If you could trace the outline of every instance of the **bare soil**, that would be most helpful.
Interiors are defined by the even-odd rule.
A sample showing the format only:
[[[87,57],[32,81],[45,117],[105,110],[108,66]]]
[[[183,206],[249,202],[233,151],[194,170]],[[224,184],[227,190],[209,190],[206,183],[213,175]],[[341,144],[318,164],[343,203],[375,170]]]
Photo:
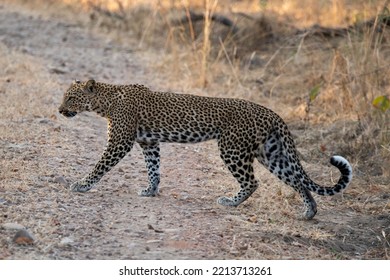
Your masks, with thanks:
[[[31,11],[22,6],[0,3],[0,255],[0,259],[388,259],[390,238],[389,191],[388,180],[372,180],[362,171],[355,173],[354,181],[344,194],[332,197],[316,197],[319,212],[313,221],[299,220],[302,202],[295,193],[260,166],[256,165],[256,175],[261,181],[261,186],[251,198],[237,208],[225,208],[216,204],[218,196],[234,194],[238,187],[234,179],[223,165],[215,142],[207,142],[195,145],[162,144],[162,174],[160,195],[154,198],[139,197],[138,193],[147,183],[146,170],[141,152],[138,146],[108,174],[102,180],[95,189],[85,194],[71,193],[66,185],[81,178],[92,169],[104,147],[106,138],[106,121],[94,114],[84,113],[70,120],[61,116],[57,110],[64,91],[73,79],[86,79],[90,77],[112,83],[144,83],[159,90],[159,74],[150,72],[150,57],[157,57],[150,50],[141,51],[130,45],[123,45],[88,29],[80,22]],[[310,156],[315,141],[308,141],[305,128],[292,125],[305,168],[316,181],[329,185],[338,179],[339,173],[327,163],[327,158],[316,159]],[[11,224],[17,224],[26,228],[34,237],[33,245],[20,245],[13,242],[16,226]],[[318,136],[324,128],[319,126],[311,133]]]

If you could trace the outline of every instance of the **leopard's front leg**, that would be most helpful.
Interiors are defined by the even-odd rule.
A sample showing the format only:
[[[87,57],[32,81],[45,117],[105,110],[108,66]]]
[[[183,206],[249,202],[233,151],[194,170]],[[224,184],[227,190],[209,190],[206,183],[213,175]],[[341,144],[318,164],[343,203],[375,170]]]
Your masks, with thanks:
[[[77,192],[87,192],[109,171],[131,150],[134,142],[134,138],[132,135],[131,130],[123,132],[123,129],[116,129],[115,125],[109,123],[108,138],[108,142],[106,147],[100,159],[95,166],[92,172],[81,180],[74,183],[70,186],[70,190]]]
[[[133,145],[133,142],[111,143],[109,142],[101,158],[95,166],[92,172],[87,176],[79,181],[73,183],[70,187],[71,190],[77,192],[87,192],[109,171],[130,151]]]

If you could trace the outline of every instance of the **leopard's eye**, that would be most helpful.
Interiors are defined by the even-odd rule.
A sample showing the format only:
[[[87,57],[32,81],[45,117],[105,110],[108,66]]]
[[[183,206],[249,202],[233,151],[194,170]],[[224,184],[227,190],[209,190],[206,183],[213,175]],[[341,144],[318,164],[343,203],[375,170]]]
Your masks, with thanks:
[[[65,102],[68,104],[72,103],[75,99],[75,97],[68,97],[67,101]]]

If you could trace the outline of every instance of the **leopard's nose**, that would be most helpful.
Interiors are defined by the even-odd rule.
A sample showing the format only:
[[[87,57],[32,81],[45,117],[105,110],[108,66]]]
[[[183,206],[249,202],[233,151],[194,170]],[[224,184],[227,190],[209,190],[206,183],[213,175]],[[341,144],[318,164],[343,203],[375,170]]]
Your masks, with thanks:
[[[60,107],[59,109],[59,113],[65,116],[66,117],[71,118],[69,117],[73,117],[78,113],[76,112],[70,111],[64,108]]]
[[[68,112],[69,111],[61,107],[59,109],[59,113],[63,115],[66,115]]]

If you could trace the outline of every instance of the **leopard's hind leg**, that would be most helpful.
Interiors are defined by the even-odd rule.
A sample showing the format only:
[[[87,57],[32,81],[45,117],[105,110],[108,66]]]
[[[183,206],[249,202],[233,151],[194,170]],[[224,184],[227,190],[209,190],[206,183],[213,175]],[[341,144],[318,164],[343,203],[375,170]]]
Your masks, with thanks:
[[[235,148],[237,145],[231,139],[227,138],[221,138],[218,143],[222,159],[229,170],[236,179],[240,185],[240,189],[238,193],[232,197],[221,197],[218,199],[218,203],[225,206],[237,206],[244,201],[249,198],[254,191],[258,188],[259,183],[254,174],[253,165],[254,157],[253,153],[246,148],[245,147]]]
[[[305,182],[308,183],[308,178],[301,165],[298,158],[293,141],[289,134],[283,140],[277,131],[273,131],[268,136],[263,146],[263,150],[258,153],[257,158],[261,164],[262,164],[272,173],[285,183],[290,186],[296,191],[297,191],[303,200],[304,206],[304,210],[303,217],[306,219],[312,219],[315,215],[317,211],[317,205],[309,190],[305,186]]]

